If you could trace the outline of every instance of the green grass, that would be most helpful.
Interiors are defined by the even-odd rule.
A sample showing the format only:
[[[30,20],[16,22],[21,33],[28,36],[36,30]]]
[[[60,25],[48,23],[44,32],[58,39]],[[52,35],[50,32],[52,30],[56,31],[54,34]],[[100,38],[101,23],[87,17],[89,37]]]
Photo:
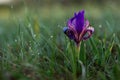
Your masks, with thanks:
[[[86,18],[88,18],[91,24],[95,29],[95,31],[93,35],[89,40],[85,41],[84,40],[81,44],[80,58],[81,62],[76,62],[75,53],[76,55],[75,47],[76,49],[74,42],[69,40],[64,34],[62,30],[63,27],[66,26],[66,22],[68,18],[72,16],[72,11],[77,11],[73,8],[71,13],[67,14],[64,10],[63,13],[60,7],[54,10],[56,11],[60,11],[57,13],[59,14],[55,13],[55,17],[52,13],[48,17],[43,19],[43,15],[42,18],[38,14],[35,18],[33,14],[28,14],[29,12],[21,19],[15,18],[11,18],[11,22],[2,21],[1,19],[0,24],[0,76],[0,80],[53,80],[57,80],[55,79],[62,80],[82,80],[80,79],[86,80],[84,79],[91,80],[119,80],[120,68],[120,39],[119,32],[120,32],[119,28],[120,24],[119,25],[120,16],[116,15],[114,14],[116,13],[110,13],[110,10],[105,11],[99,19],[98,19],[96,15],[93,18],[94,15],[89,14],[89,13],[88,9],[86,14],[87,14]],[[76,9],[79,10],[79,8]],[[58,18],[56,17],[59,16]],[[85,68],[85,73],[84,71]]]

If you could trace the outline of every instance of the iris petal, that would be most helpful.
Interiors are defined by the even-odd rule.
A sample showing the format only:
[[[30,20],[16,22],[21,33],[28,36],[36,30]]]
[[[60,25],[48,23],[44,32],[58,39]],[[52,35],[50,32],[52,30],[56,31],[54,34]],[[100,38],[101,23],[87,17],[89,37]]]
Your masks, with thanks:
[[[64,27],[63,30],[66,35],[71,39],[75,39],[75,37],[74,32],[67,27]]]
[[[75,27],[76,31],[80,34],[82,31],[84,27],[84,10],[80,11],[76,16],[76,23]]]
[[[79,35],[82,31],[84,26],[84,10],[81,11],[77,13],[74,13],[74,17],[72,17],[72,18],[68,20],[67,25],[68,27],[74,29],[74,31],[76,31]]]
[[[82,39],[85,40],[86,40],[91,37],[94,31],[94,28],[92,27],[88,27],[86,30]]]
[[[65,34],[66,30],[68,30],[68,27],[64,27],[63,30]]]
[[[69,19],[67,23],[67,25],[69,28],[70,29],[74,29],[75,31],[75,23],[73,23],[75,19],[75,17],[74,17],[70,19]]]
[[[86,20],[84,25],[86,29],[89,25],[89,22],[90,21]]]

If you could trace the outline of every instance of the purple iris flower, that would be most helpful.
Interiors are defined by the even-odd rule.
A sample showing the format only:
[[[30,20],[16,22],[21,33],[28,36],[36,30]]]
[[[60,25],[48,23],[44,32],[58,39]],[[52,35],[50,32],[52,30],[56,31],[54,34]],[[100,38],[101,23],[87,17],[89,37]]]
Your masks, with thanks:
[[[89,21],[87,19],[86,21],[84,15],[85,11],[83,10],[79,11],[79,12],[74,14],[74,17],[70,18],[72,19],[69,19],[67,23],[67,27],[64,27],[63,29],[65,34],[72,40],[74,40],[77,45],[79,45],[82,40],[85,40],[91,37],[92,33],[94,32],[94,28],[89,25]]]

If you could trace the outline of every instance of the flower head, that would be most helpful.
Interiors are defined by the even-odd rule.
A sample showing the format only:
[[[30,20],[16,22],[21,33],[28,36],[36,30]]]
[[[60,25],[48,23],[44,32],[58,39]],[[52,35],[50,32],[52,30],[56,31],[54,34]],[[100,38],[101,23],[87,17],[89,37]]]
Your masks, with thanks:
[[[77,45],[79,45],[79,43],[83,40],[85,40],[91,37],[92,33],[94,32],[94,28],[89,25],[89,21],[87,19],[86,21],[84,15],[85,11],[83,10],[79,11],[79,12],[74,14],[74,17],[70,18],[72,19],[69,19],[67,23],[67,27],[64,27],[63,30],[66,35],[72,40],[74,40]]]

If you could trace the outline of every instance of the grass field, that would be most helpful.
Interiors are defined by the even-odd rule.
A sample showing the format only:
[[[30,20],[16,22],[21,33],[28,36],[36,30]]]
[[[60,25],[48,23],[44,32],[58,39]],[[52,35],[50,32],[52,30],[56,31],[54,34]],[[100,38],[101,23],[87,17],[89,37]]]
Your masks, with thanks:
[[[119,36],[120,30],[120,22],[119,24],[120,18],[120,14],[119,16],[120,11],[118,9],[115,5],[102,7],[94,7],[97,5],[91,5],[91,7],[84,5],[86,6],[75,6],[65,7],[61,6],[55,7],[54,6],[48,7],[43,7],[39,9],[33,9],[32,12],[29,8],[25,8],[24,7],[23,12],[13,13],[15,12],[10,10],[10,16],[9,16],[5,19],[0,19],[0,80],[83,80],[119,80],[120,78],[120,34]],[[74,42],[69,40],[64,34],[63,31],[63,27],[67,25],[66,24],[67,20],[73,16],[74,13],[82,9],[85,9],[86,13],[85,12],[85,17],[89,20],[91,24],[95,29],[95,31],[92,37],[88,40],[81,43],[80,55],[80,59],[82,63],[77,63],[75,59],[75,53],[76,55],[75,47],[76,49]]]

